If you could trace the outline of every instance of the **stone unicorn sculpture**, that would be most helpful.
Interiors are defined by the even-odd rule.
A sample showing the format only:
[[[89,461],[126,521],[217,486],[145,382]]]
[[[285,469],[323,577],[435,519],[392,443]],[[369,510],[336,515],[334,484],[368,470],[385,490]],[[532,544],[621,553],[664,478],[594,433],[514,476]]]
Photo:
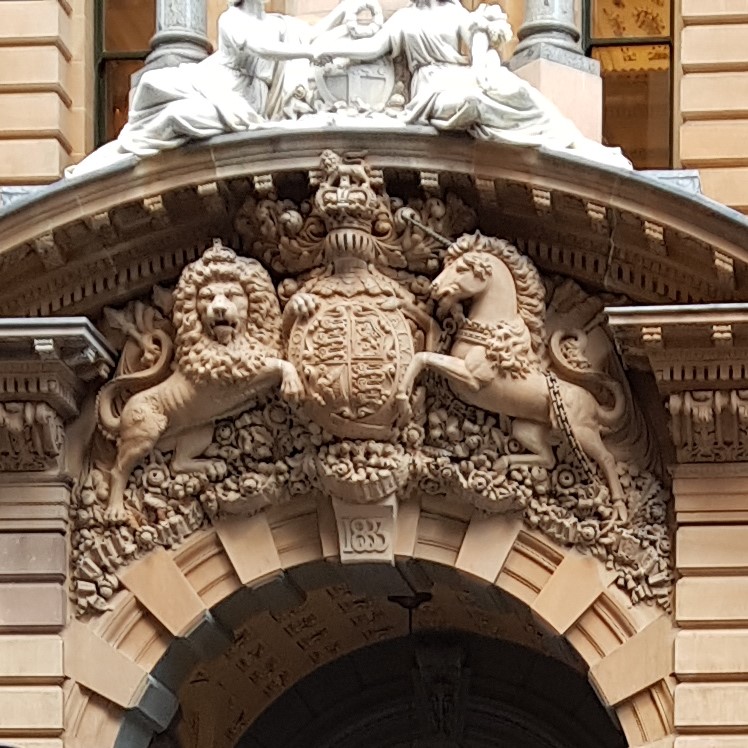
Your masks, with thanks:
[[[428,367],[444,375],[458,398],[481,409],[513,418],[512,435],[528,453],[508,455],[504,460],[508,464],[553,467],[555,461],[551,439],[553,431],[564,430],[582,463],[592,460],[602,471],[617,511],[625,513],[625,496],[616,470],[616,459],[603,442],[602,433],[620,424],[627,408],[622,386],[603,372],[594,370],[579,353],[587,339],[581,331],[558,330],[545,345],[545,291],[534,265],[507,242],[478,234],[461,237],[447,249],[443,271],[432,283],[432,294],[443,314],[460,301],[469,304],[469,311],[458,325],[450,355],[428,352],[417,352],[405,375],[398,398],[407,403],[418,375]],[[569,363],[561,349],[571,343],[575,349],[577,366]],[[612,398],[612,407],[602,406],[593,392]],[[593,476],[594,466],[586,465]]]

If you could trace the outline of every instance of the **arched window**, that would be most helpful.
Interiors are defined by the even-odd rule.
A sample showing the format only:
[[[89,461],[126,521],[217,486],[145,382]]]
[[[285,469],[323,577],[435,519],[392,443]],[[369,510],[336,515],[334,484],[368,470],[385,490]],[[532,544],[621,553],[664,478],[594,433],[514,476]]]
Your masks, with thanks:
[[[129,90],[131,76],[139,70],[149,52],[149,42],[155,31],[155,0],[96,0],[96,48],[97,96],[96,141],[98,145],[113,139],[127,120]]]
[[[636,168],[664,169],[672,167],[672,17],[671,0],[586,0],[586,33],[588,53],[600,62],[603,81],[603,133],[605,142],[621,146]]]

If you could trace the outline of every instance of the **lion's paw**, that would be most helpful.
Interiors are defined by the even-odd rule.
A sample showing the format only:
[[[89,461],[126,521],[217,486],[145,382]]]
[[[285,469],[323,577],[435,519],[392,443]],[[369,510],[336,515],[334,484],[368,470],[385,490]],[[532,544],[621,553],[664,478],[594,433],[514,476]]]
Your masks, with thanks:
[[[312,294],[302,292],[298,292],[290,299],[289,304],[291,313],[296,317],[302,319],[306,319],[312,315],[316,310],[318,306],[318,302]]]
[[[304,387],[295,369],[287,371],[281,383],[281,394],[284,399],[291,403],[297,403],[303,399],[304,393]]]
[[[205,474],[209,481],[214,482],[222,480],[226,477],[228,470],[226,463],[221,460],[212,460],[206,461]]]
[[[129,513],[122,502],[111,503],[105,510],[104,517],[109,524],[116,525],[127,523],[129,519]]]

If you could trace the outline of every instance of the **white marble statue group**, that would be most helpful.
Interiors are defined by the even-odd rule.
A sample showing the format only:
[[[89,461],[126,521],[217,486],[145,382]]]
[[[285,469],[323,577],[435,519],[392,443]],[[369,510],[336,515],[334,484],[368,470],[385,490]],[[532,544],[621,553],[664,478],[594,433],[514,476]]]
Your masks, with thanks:
[[[229,0],[229,8],[220,16],[218,50],[202,62],[146,71],[132,93],[129,120],[117,140],[104,146],[70,171],[69,177],[100,168],[129,154],[144,157],[200,138],[263,127],[361,124],[362,117],[367,125],[427,125],[445,131],[465,131],[478,138],[568,150],[589,159],[624,168],[632,168],[619,149],[605,147],[584,137],[544,96],[501,64],[500,46],[513,37],[506,15],[497,4],[468,11],[456,0],[414,0],[385,21],[377,0],[344,0],[325,18],[312,27],[297,18],[264,12],[262,0]]]

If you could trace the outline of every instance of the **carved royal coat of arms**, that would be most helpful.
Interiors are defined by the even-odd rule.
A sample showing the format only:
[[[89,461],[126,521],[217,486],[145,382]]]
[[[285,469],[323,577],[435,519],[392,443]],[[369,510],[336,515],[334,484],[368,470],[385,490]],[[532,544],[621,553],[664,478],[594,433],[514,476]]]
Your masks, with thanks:
[[[371,168],[362,154],[340,155],[327,150],[310,178],[310,198],[299,204],[268,189],[252,192],[234,221],[243,246],[233,251],[218,240],[197,261],[185,267],[175,288],[106,312],[104,330],[121,351],[119,369],[97,396],[98,428],[90,450],[91,463],[75,489],[73,591],[82,614],[103,610],[118,587],[117,569],[156,546],[173,547],[215,517],[254,513],[304,496],[330,502],[337,520],[342,562],[393,560],[398,505],[425,498],[470,504],[477,513],[520,514],[531,527],[603,560],[633,600],[669,605],[672,577],[666,501],[644,419],[639,414],[601,322],[604,302],[568,280],[542,277],[532,262],[507,241],[476,233],[476,214],[454,194],[399,199],[385,194],[383,174]]]

